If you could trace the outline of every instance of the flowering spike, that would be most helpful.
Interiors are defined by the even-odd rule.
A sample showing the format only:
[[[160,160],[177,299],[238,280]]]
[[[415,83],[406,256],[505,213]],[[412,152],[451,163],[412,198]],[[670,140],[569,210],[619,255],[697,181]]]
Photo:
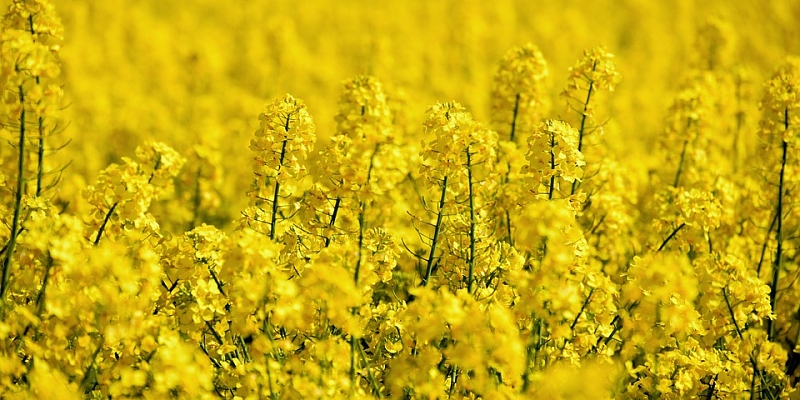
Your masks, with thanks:
[[[491,96],[492,123],[499,132],[509,132],[509,140],[513,143],[520,132],[527,132],[530,127],[538,121],[546,105],[543,83],[549,74],[547,64],[541,52],[534,44],[529,44],[509,50],[502,59],[495,75]]]

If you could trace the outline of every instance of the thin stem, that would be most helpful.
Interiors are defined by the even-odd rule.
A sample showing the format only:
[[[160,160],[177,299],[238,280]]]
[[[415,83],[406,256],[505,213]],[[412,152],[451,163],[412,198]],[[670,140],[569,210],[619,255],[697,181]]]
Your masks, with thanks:
[[[367,207],[366,203],[362,200],[359,207],[360,211],[358,220],[359,224],[359,231],[358,254],[354,277],[354,282],[357,287],[359,278],[360,268],[362,261],[362,252],[364,237],[364,233],[366,229],[365,224],[366,207]],[[370,184],[372,171],[373,169],[375,156],[378,152],[381,143],[377,143],[371,156],[367,173],[366,181],[364,185],[366,187]]]
[[[44,118],[39,115],[38,122],[38,131],[39,135],[38,140],[37,163],[37,177],[36,196],[39,197],[42,191],[42,184],[44,172],[43,162],[44,156]],[[29,30],[32,35],[36,34],[33,23],[33,14],[31,14],[28,19],[29,25]],[[35,81],[38,86],[40,83],[40,77],[35,75]]]
[[[755,384],[756,376],[759,376],[762,385],[766,386],[766,379],[763,374],[763,373],[758,367],[756,360],[751,353],[749,357],[754,371],[753,378],[751,382],[751,394],[750,398],[752,399],[755,391]],[[728,297],[727,294],[727,285],[722,291],[728,310],[731,315],[732,320],[737,334],[740,340],[744,340],[742,332],[736,320],[735,315]]]
[[[783,203],[784,179],[788,148],[788,144],[784,139],[782,142],[782,157],[779,182],[779,188],[777,204],[777,220],[776,237],[777,245],[775,258],[774,260],[772,281],[770,289],[770,303],[772,311],[776,314],[778,282],[782,264],[783,238]],[[775,338],[775,320],[770,318],[767,322],[768,339],[773,342]],[[788,108],[784,111],[785,121],[785,128],[788,130],[789,123],[788,118]]]
[[[574,329],[581,316],[585,310],[588,304],[589,303],[594,291],[593,287],[590,291],[579,312],[576,316],[570,327],[571,330],[574,331]]]
[[[727,294],[727,286],[722,289],[723,296],[728,310],[730,314],[737,334],[740,339],[743,339],[743,335],[741,330],[735,317],[735,314],[733,310]]]
[[[46,264],[45,274],[43,278],[42,287],[37,296],[36,301],[36,306],[37,316],[40,317],[44,306],[45,293],[48,286],[50,273],[53,265],[53,260],[49,251],[45,254]]]
[[[474,285],[474,280],[476,249],[476,236],[475,232],[476,224],[476,219],[473,188],[473,180],[471,158],[471,154],[468,146],[466,150],[468,179],[469,202],[470,214],[470,227],[469,231],[470,241],[470,248],[468,280],[468,293],[473,293]]]
[[[578,151],[582,153],[583,145],[583,141],[585,134],[586,123],[590,100],[593,92],[594,85],[594,81],[590,81],[588,90],[586,100],[584,104],[579,132]],[[572,184],[571,195],[575,193],[578,187],[578,180],[574,180]],[[597,66],[597,62],[593,62],[592,71],[594,72]]]
[[[709,386],[709,391],[706,397],[706,400],[711,400],[716,389],[716,387],[717,379],[718,375],[716,375]]]
[[[341,202],[341,197],[337,197],[334,206],[333,210],[329,224],[329,228],[333,228],[335,225],[336,220],[340,206]],[[325,247],[329,246],[331,241],[331,237],[329,236],[325,238]]]
[[[742,80],[741,76],[737,76],[736,83],[736,99],[737,103],[736,124],[736,129],[734,133],[733,146],[733,172],[737,174],[739,170],[740,138],[745,114],[741,107],[742,97],[741,90],[742,92]]]
[[[554,152],[555,142],[555,134],[551,131],[550,149],[549,154],[550,152],[550,164],[551,174],[548,195],[548,201],[553,199],[555,180],[555,156]]]
[[[683,223],[682,223],[665,239],[658,249],[657,252],[659,252],[664,249],[668,242],[675,237],[675,235],[687,224]]]
[[[358,248],[358,254],[355,269],[354,278],[354,282],[357,287],[359,279],[360,268],[362,261],[362,252],[364,236],[365,226],[365,221],[364,219],[366,206],[363,200],[360,205],[360,211],[358,219],[359,225]]]
[[[372,387],[373,392],[376,397],[380,399],[382,396],[380,389],[374,376],[372,372],[363,347],[359,344],[357,348],[360,354],[362,362],[367,373],[369,381]]]
[[[673,187],[678,187],[679,181],[682,171],[684,163],[686,153],[688,145],[688,140],[687,140],[685,141],[684,142],[683,147],[680,158],[678,167],[676,173],[673,185]]]
[[[100,227],[98,231],[98,233],[93,243],[94,245],[98,244],[109,221],[111,217],[119,203],[117,202],[118,203],[114,203],[104,218],[104,220]]]
[[[277,394],[274,389],[273,386],[271,373],[271,369],[269,364],[269,360],[265,363],[266,373],[267,371],[268,385],[268,389],[270,392],[270,400],[277,400]]]
[[[40,116],[38,119],[38,126],[39,136],[38,140],[37,163],[37,175],[36,196],[39,197],[42,192],[42,185],[44,173],[44,151],[45,147],[44,134],[44,118]],[[37,76],[36,80],[38,84],[39,79]]]
[[[432,272],[434,258],[442,223],[444,211],[447,188],[448,177],[444,176],[440,201],[439,204],[439,209],[437,215],[437,221],[435,226],[429,255],[427,259],[426,274],[423,280],[423,286],[427,286],[430,280]]]
[[[101,350],[104,343],[104,338],[101,336],[100,342],[94,352],[91,358],[91,361],[85,372],[80,384],[80,387],[85,390],[86,394],[93,389],[87,386],[91,383],[89,380],[93,378],[91,372],[93,371],[96,361],[98,355]],[[96,379],[96,375],[94,378]],[[96,382],[93,383],[96,384]]]
[[[198,166],[196,174],[196,179],[193,196],[193,216],[190,222],[188,231],[194,229],[197,221],[201,203],[201,186],[200,181],[202,166]]]
[[[272,204],[272,209],[270,231],[270,239],[273,240],[275,239],[275,233],[277,222],[277,215],[278,205],[280,186],[280,182],[278,178],[284,161],[288,139],[283,139],[282,146],[280,156],[279,164],[277,172],[275,179],[275,186]],[[288,117],[287,119],[287,127],[288,125]],[[288,127],[286,128],[287,132],[288,132]]]
[[[25,146],[26,142],[25,131],[25,125],[26,111],[24,105],[25,96],[22,84],[19,87],[19,99],[22,107],[19,119],[20,121],[18,149],[18,169],[17,186],[15,196],[15,200],[14,211],[8,246],[8,252],[4,261],[3,266],[2,281],[0,281],[0,302],[4,301],[9,285],[8,281],[11,263],[15,249],[18,235],[22,205],[22,198],[24,193],[25,185],[24,173],[25,171]]]
[[[350,347],[350,368],[349,373],[351,385],[351,390],[350,388],[351,396],[355,393],[356,381],[356,367],[357,369],[356,360],[356,345],[355,338],[352,334],[349,341]]]
[[[507,210],[505,211],[506,225],[506,232],[508,239],[508,243],[512,246],[514,246],[514,242],[512,232],[511,220],[509,211]]]
[[[776,213],[772,220],[767,232],[764,242],[762,246],[761,254],[757,268],[757,274],[760,278],[760,274],[764,258],[765,258],[766,251],[769,241],[769,237],[774,227],[777,222],[778,214]]]
[[[586,100],[584,104],[581,122],[580,126],[579,135],[578,151],[582,151],[582,147],[585,130],[590,100],[593,92],[594,85],[594,81],[590,81],[588,90]],[[595,61],[592,68],[593,73],[596,70],[597,64]]]
[[[531,332],[531,344],[530,342],[527,349],[525,371],[523,378],[523,384],[521,390],[522,394],[526,392],[531,384],[529,376],[531,362],[535,368],[538,358],[538,352],[541,346],[543,322],[541,319],[535,318],[532,314],[532,321],[534,320]],[[536,338],[534,342],[534,334]]]
[[[458,372],[458,367],[454,366],[452,366],[449,373],[450,377],[450,384],[448,392],[448,399],[452,398],[457,382],[458,375],[459,371]]]
[[[510,140],[511,142],[515,142],[515,137],[517,122],[518,114],[520,99],[520,95],[518,92],[515,97],[515,102],[511,127],[510,136]]]

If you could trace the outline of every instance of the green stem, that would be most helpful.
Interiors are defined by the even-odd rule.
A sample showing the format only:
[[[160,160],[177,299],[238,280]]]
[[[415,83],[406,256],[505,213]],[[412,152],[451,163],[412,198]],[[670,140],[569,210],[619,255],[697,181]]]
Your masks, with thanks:
[[[44,172],[43,162],[44,156],[44,118],[39,115],[38,122],[38,131],[39,135],[38,140],[37,163],[37,176],[36,197],[40,196],[42,191],[42,184]],[[28,19],[29,25],[29,30],[32,35],[36,34],[33,23],[33,15],[31,14]],[[35,75],[35,81],[38,86],[40,83],[40,77]]]
[[[679,181],[682,171],[686,153],[688,145],[688,140],[684,141],[683,147],[680,158],[678,167],[676,173],[673,185],[673,187],[678,187]]]
[[[53,265],[53,260],[51,255],[48,250],[45,256],[46,261],[46,265],[45,274],[43,278],[42,287],[37,296],[36,301],[36,307],[37,317],[41,317],[44,306],[45,293],[48,286],[50,273]]]
[[[778,218],[778,214],[776,213],[772,220],[767,232],[762,248],[760,257],[759,262],[757,266],[757,274],[760,278],[760,274],[765,256],[767,247],[769,243],[769,237],[776,223]]]
[[[553,199],[555,180],[555,157],[554,153],[555,139],[555,135],[551,131],[550,150],[550,162],[551,174],[548,195],[548,201]]]
[[[586,124],[590,100],[593,92],[594,81],[590,81],[589,87],[587,91],[587,95],[586,100],[584,104],[579,133],[578,152],[582,151],[582,147]],[[593,73],[596,69],[597,63],[594,61],[592,69]]]
[[[356,360],[356,345],[355,338],[352,334],[349,341],[350,347],[350,368],[349,372],[351,385],[351,390],[350,388],[351,397],[355,393],[356,381],[356,367],[357,369]]]
[[[512,229],[510,216],[510,212],[507,210],[505,211],[506,225],[506,232],[508,239],[508,243],[512,246],[514,246],[514,242],[512,233]]]
[[[337,197],[334,206],[333,210],[329,224],[329,228],[333,228],[335,225],[336,220],[340,206],[341,202],[341,197]],[[331,236],[327,236],[329,237],[325,237],[325,247],[329,247],[331,240]]]
[[[664,240],[658,249],[657,252],[659,252],[664,249],[668,242],[675,237],[678,232],[683,228],[684,228],[686,224],[682,223]]]
[[[42,192],[42,185],[44,173],[44,149],[45,145],[44,138],[44,118],[40,116],[38,119],[38,126],[39,136],[38,140],[37,163],[37,175],[36,196],[39,197]],[[36,79],[38,84],[39,79],[38,76]]]
[[[189,226],[188,230],[194,229],[197,221],[200,208],[201,204],[201,187],[200,180],[201,176],[202,166],[198,166],[196,174],[196,179],[193,196],[193,216]]]
[[[586,123],[590,100],[593,92],[594,86],[594,81],[590,81],[586,99],[584,103],[579,132],[578,151],[582,153],[583,145],[583,141],[585,134]],[[578,186],[578,180],[574,180],[572,185],[571,194],[575,194]],[[593,62],[592,71],[594,72],[597,66],[597,62]]]
[[[272,209],[270,231],[270,239],[273,240],[275,239],[275,233],[277,222],[277,216],[278,204],[280,188],[280,183],[278,179],[280,175],[280,171],[283,165],[285,156],[288,139],[283,139],[279,163],[275,180],[275,186],[272,204]],[[287,120],[287,126],[286,130],[288,133],[288,117]]]
[[[523,384],[521,388],[521,393],[525,393],[530,385],[530,381],[529,374],[531,367],[530,367],[532,362],[535,364],[536,358],[533,352],[536,346],[534,346],[534,335],[538,330],[540,334],[541,326],[541,320],[536,319],[532,314],[531,317],[531,324],[532,322],[530,340],[526,348],[526,358],[524,370],[522,380],[523,378]]]
[[[374,376],[372,372],[367,357],[366,359],[366,354],[362,346],[359,344],[356,346],[359,351],[362,362],[367,373],[370,384],[371,384],[374,395],[381,400],[382,396],[380,389]]]
[[[593,287],[590,291],[579,312],[576,316],[570,327],[571,330],[574,331],[574,329],[577,324],[581,315],[582,315],[589,303],[594,291]]]
[[[90,392],[92,388],[88,387],[92,382],[89,381],[92,379],[96,379],[96,373],[93,378],[92,373],[93,369],[94,370],[97,357],[102,349],[104,343],[104,339],[101,335],[100,341],[97,347],[93,353],[91,359],[90,363],[85,372],[80,384],[80,386],[86,393]],[[93,383],[96,384],[96,382]]]
[[[362,200],[360,207],[360,211],[358,219],[359,225],[358,248],[358,254],[355,269],[354,278],[354,282],[357,287],[359,279],[360,268],[362,261],[362,252],[364,236],[365,227],[365,223],[364,218],[366,206]]]
[[[114,203],[104,218],[104,220],[99,229],[96,238],[93,243],[94,245],[98,244],[109,221],[119,203],[117,202],[118,203]]]
[[[742,99],[741,88],[742,90],[742,80],[741,76],[737,76],[736,83],[736,100],[737,104],[736,123],[736,129],[734,133],[733,146],[733,172],[737,174],[739,170],[740,138],[745,114],[741,107]]]
[[[18,169],[17,186],[15,196],[15,200],[14,211],[8,246],[8,251],[4,260],[3,266],[2,281],[0,281],[0,302],[4,301],[7,292],[8,292],[10,268],[16,246],[17,234],[19,229],[22,204],[22,200],[25,188],[24,169],[26,136],[25,138],[26,111],[24,105],[25,96],[23,88],[20,84],[19,89],[19,98],[22,108],[19,119],[20,123],[18,149]]]
[[[777,315],[776,309],[777,303],[777,296],[779,277],[782,264],[783,238],[783,198],[785,169],[787,161],[788,144],[784,139],[782,142],[782,157],[779,181],[779,188],[777,206],[777,220],[776,237],[777,245],[773,268],[773,272],[772,281],[770,289],[770,303],[773,313]],[[770,318],[767,322],[768,338],[771,342],[775,340],[775,320]],[[789,126],[788,113],[788,108],[784,112],[785,122],[785,128],[787,131]]]
[[[470,228],[469,232],[470,240],[470,248],[468,280],[468,293],[473,293],[474,283],[476,248],[476,235],[475,231],[476,225],[476,218],[474,202],[473,183],[471,156],[468,145],[466,150],[468,179],[469,202],[470,214]]]
[[[518,92],[515,97],[515,103],[513,113],[510,135],[510,140],[511,142],[515,142],[515,135],[517,123],[518,114],[520,99],[520,95]]]
[[[423,280],[423,286],[427,286],[430,280],[432,272],[434,258],[442,223],[444,211],[447,188],[448,177],[444,176],[440,201],[439,204],[439,209],[437,215],[437,221],[435,226],[429,255],[427,259],[426,274]]]
[[[354,278],[355,283],[357,287],[359,278],[360,268],[362,261],[362,252],[365,227],[366,203],[362,200],[360,203],[360,209],[358,221],[359,223],[358,254]],[[378,152],[381,143],[377,143],[370,159],[370,161],[367,173],[366,181],[364,186],[366,187],[370,184],[372,171],[373,169],[375,156]]]
[[[756,359],[750,353],[749,358],[751,363],[754,371],[753,378],[751,382],[751,394],[750,398],[753,398],[755,386],[756,376],[759,376],[762,386],[766,386],[766,378],[761,370],[758,366]],[[742,332],[735,317],[735,314],[733,310],[729,299],[727,293],[727,286],[722,289],[723,296],[725,300],[727,308],[731,316],[737,335],[740,339],[744,341]]]

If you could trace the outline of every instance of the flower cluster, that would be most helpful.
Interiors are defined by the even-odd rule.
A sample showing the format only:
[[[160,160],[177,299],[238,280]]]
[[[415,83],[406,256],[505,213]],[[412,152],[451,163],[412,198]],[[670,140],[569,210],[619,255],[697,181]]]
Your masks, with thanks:
[[[564,193],[567,185],[581,179],[583,175],[582,167],[585,163],[582,154],[578,149],[579,133],[568,124],[562,121],[548,120],[538,126],[528,140],[528,151],[527,158],[529,162],[527,169],[532,176],[532,186],[535,194],[547,194],[548,199],[552,199],[556,193],[569,197],[569,193]],[[544,191],[538,191],[540,185],[546,187]]]
[[[368,24],[382,35],[364,37],[358,6],[327,8],[343,38],[324,34],[329,26],[301,13],[286,19],[279,0],[269,6],[270,18],[254,24],[260,0],[242,9],[205,1],[201,19],[190,1],[180,15],[160,4],[158,19],[148,19],[157,0],[143,0],[121,11],[107,1],[65,7],[71,38],[60,48],[63,28],[48,0],[12,0],[0,34],[0,398],[115,399],[115,398],[270,399],[433,398],[487,399],[562,398],[656,399],[703,398],[795,399],[800,378],[800,214],[796,212],[799,60],[789,57],[765,84],[759,124],[754,81],[771,54],[761,35],[739,50],[734,21],[713,17],[688,35],[697,35],[693,52],[667,69],[650,62],[665,54],[640,54],[642,43],[625,16],[665,10],[661,4],[635,4],[637,13],[618,13],[627,27],[614,49],[626,71],[626,89],[605,98],[621,82],[613,56],[604,46],[588,50],[568,71],[565,62],[581,29],[559,29],[559,41],[537,43],[551,58],[550,65],[533,43],[513,48],[504,55],[487,45],[497,32],[516,31],[515,12],[504,3],[465,2],[457,10],[426,3],[414,8],[414,18],[435,18],[433,35],[408,34],[414,27],[408,11],[370,7],[371,16],[390,10],[397,18],[369,18]],[[563,96],[572,110],[560,115],[547,109],[557,96],[546,81],[551,69],[568,73]],[[302,92],[310,107],[290,94],[270,100],[257,119],[245,120],[241,110],[257,110],[263,95],[286,87]],[[73,139],[82,152],[74,171],[56,168],[71,153],[53,140],[59,133]],[[344,65],[369,72],[341,82],[337,101],[328,101]],[[172,48],[166,17],[193,35]],[[541,15],[563,11],[569,23],[580,14],[563,4],[542,5]],[[88,19],[100,14],[117,26],[98,36]],[[342,51],[358,65],[323,64],[326,54]],[[419,100],[446,95],[464,100],[432,104],[423,115]],[[91,37],[93,56],[77,57],[69,49]],[[550,26],[538,20],[526,20],[545,39]],[[74,118],[79,129],[61,129],[61,118]],[[170,132],[169,143],[140,139]],[[65,113],[61,90],[69,90],[72,105]],[[143,40],[137,31],[145,28],[159,41]],[[236,26],[220,36],[211,24]],[[486,8],[499,23],[487,29]],[[94,151],[92,141],[108,143],[108,150]],[[433,46],[437,37],[448,36],[448,46]],[[659,145],[643,150],[639,138]],[[580,6],[593,10],[609,0]],[[798,29],[773,21],[791,34]],[[115,37],[124,37],[127,46],[116,46]]]
[[[503,139],[506,139],[505,132],[509,132],[508,140],[512,142],[523,133],[527,134],[539,119],[546,107],[544,91],[544,81],[549,75],[547,64],[541,52],[535,45],[529,43],[523,46],[512,49],[506,53],[499,65],[495,76],[491,96],[492,122],[498,131],[503,133]]]

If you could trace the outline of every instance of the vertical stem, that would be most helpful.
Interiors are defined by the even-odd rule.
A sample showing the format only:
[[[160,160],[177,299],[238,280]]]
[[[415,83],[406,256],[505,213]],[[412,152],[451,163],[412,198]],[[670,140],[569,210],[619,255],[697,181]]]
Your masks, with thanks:
[[[457,383],[458,373],[458,367],[456,366],[451,366],[449,373],[450,380],[450,384],[448,392],[448,399],[452,398]]]
[[[22,199],[25,186],[24,172],[25,150],[26,137],[25,136],[26,112],[24,104],[25,97],[23,88],[20,84],[19,89],[19,98],[22,108],[19,119],[20,123],[18,149],[19,153],[18,162],[18,172],[14,211],[7,253],[3,263],[2,281],[0,281],[0,302],[4,301],[8,288],[9,283],[8,281],[11,263],[15,249],[20,221],[20,217],[22,206]]]
[[[511,142],[515,142],[515,135],[517,123],[518,114],[520,99],[520,95],[521,94],[517,93],[515,98],[515,102],[511,127],[510,136],[510,140]]]
[[[680,158],[678,167],[676,173],[673,185],[673,187],[678,187],[679,181],[681,175],[687,149],[688,145],[688,140],[684,141],[684,142]]]
[[[36,197],[40,196],[42,191],[42,184],[44,172],[43,160],[44,158],[44,118],[39,115],[38,122],[38,131],[39,135],[38,139],[37,162],[37,174]],[[36,34],[33,23],[33,16],[32,14],[28,16],[29,30],[32,36]],[[40,77],[35,75],[35,81],[38,86],[40,83]]]
[[[333,228],[335,226],[335,222],[337,217],[341,202],[341,197],[337,197],[334,206],[333,210],[329,224],[329,228]],[[325,238],[325,247],[329,246],[331,241],[331,237],[329,236]]]
[[[356,348],[355,337],[352,335],[350,335],[350,341],[349,339],[350,349],[350,371],[349,371],[351,386],[350,390],[351,396],[355,393],[356,381]]]
[[[470,228],[469,232],[470,242],[470,248],[468,280],[468,293],[473,293],[474,285],[474,280],[476,249],[476,239],[475,234],[476,222],[476,218],[474,202],[473,181],[471,157],[469,146],[466,148],[468,180],[469,199],[470,217]]]
[[[586,100],[584,104],[579,133],[578,151],[582,151],[582,147],[586,124],[588,110],[591,97],[593,92],[593,88],[594,82],[590,81],[589,87],[587,91],[587,95]],[[592,69],[593,73],[596,69],[596,61],[593,65]]]
[[[39,132],[37,155],[37,175],[36,196],[39,197],[42,192],[42,185],[44,173],[44,149],[45,145],[44,138],[44,118],[40,116],[38,119],[38,134]],[[39,79],[37,76],[36,80],[38,84]]]
[[[760,276],[760,272],[762,268],[763,262],[768,244],[769,244],[769,238],[772,231],[776,223],[778,218],[778,214],[776,213],[772,220],[767,232],[763,243],[760,257],[759,262],[757,266],[757,276],[761,277]]]
[[[506,232],[508,239],[508,243],[512,246],[514,246],[514,242],[512,232],[510,214],[508,210],[505,211],[506,225]]]
[[[739,168],[740,142],[741,130],[743,125],[745,113],[742,110],[741,104],[742,96],[741,94],[742,80],[741,76],[737,76],[736,83],[736,98],[737,102],[736,125],[736,129],[734,133],[733,146],[733,153],[734,157],[733,164],[733,172],[737,173]]]
[[[555,135],[551,131],[550,150],[550,162],[551,174],[549,187],[548,194],[548,201],[553,199],[555,180],[555,157],[554,153],[555,139]]]
[[[190,222],[188,230],[194,229],[197,221],[201,203],[201,186],[200,181],[202,166],[198,166],[196,174],[196,181],[194,186],[193,201],[193,216]]]
[[[381,392],[374,375],[373,374],[370,365],[368,361],[363,347],[359,344],[357,348],[361,357],[362,362],[367,372],[367,376],[371,385],[374,395],[379,399],[383,398]]]
[[[355,269],[354,278],[354,282],[357,287],[359,279],[360,269],[362,259],[362,252],[363,242],[365,227],[364,228],[365,223],[364,219],[366,204],[362,201],[360,205],[360,211],[358,220],[359,224],[358,249],[358,254]]]
[[[443,180],[441,198],[439,204],[439,209],[437,215],[437,221],[434,229],[434,233],[428,258],[427,257],[426,275],[423,281],[423,286],[428,286],[432,272],[433,262],[440,232],[444,211],[448,177],[446,175]]]
[[[362,255],[363,241],[365,229],[365,225],[366,203],[362,200],[359,207],[360,211],[358,220],[359,224],[359,231],[358,254],[354,277],[356,286],[357,286],[359,278],[360,268],[362,260]],[[375,157],[378,152],[381,143],[376,144],[376,145],[372,155],[371,154],[366,180],[364,187],[367,187],[370,183]],[[362,112],[363,114],[363,107]]]
[[[783,247],[783,202],[784,182],[785,168],[787,160],[788,144],[786,140],[782,140],[782,157],[779,181],[779,188],[777,204],[777,220],[776,237],[777,245],[773,268],[773,277],[770,289],[770,303],[772,311],[777,315],[776,311],[779,276],[782,264],[781,260]],[[773,342],[775,338],[775,320],[770,318],[767,322],[768,339]],[[789,130],[789,122],[788,107],[784,111],[784,124],[785,130]]]
[[[583,141],[585,134],[587,115],[589,107],[590,100],[593,92],[594,85],[594,81],[590,81],[586,99],[584,104],[579,132],[578,151],[582,153],[583,145]],[[574,180],[572,185],[571,194],[575,194],[578,186],[578,180]],[[597,64],[598,63],[594,62],[592,67],[592,71],[596,71]]]
[[[288,139],[283,139],[282,145],[278,169],[275,179],[275,186],[272,204],[272,209],[270,231],[270,239],[273,240],[275,239],[275,233],[277,222],[277,214],[279,197],[280,183],[278,178],[284,161]],[[287,126],[286,130],[288,133],[288,117],[287,120]]]
[[[45,254],[46,264],[45,274],[43,278],[42,287],[37,296],[35,304],[36,304],[36,313],[37,317],[40,317],[44,307],[45,293],[48,286],[49,278],[51,270],[53,266],[53,260],[51,255],[49,251]]]
[[[526,360],[523,378],[523,384],[521,390],[523,394],[528,390],[530,383],[529,373],[531,369],[531,364],[533,364],[535,369],[538,353],[541,341],[542,320],[538,319],[531,315],[531,320],[532,324],[531,329],[531,338],[526,350]],[[534,335],[536,339],[534,342]]]

